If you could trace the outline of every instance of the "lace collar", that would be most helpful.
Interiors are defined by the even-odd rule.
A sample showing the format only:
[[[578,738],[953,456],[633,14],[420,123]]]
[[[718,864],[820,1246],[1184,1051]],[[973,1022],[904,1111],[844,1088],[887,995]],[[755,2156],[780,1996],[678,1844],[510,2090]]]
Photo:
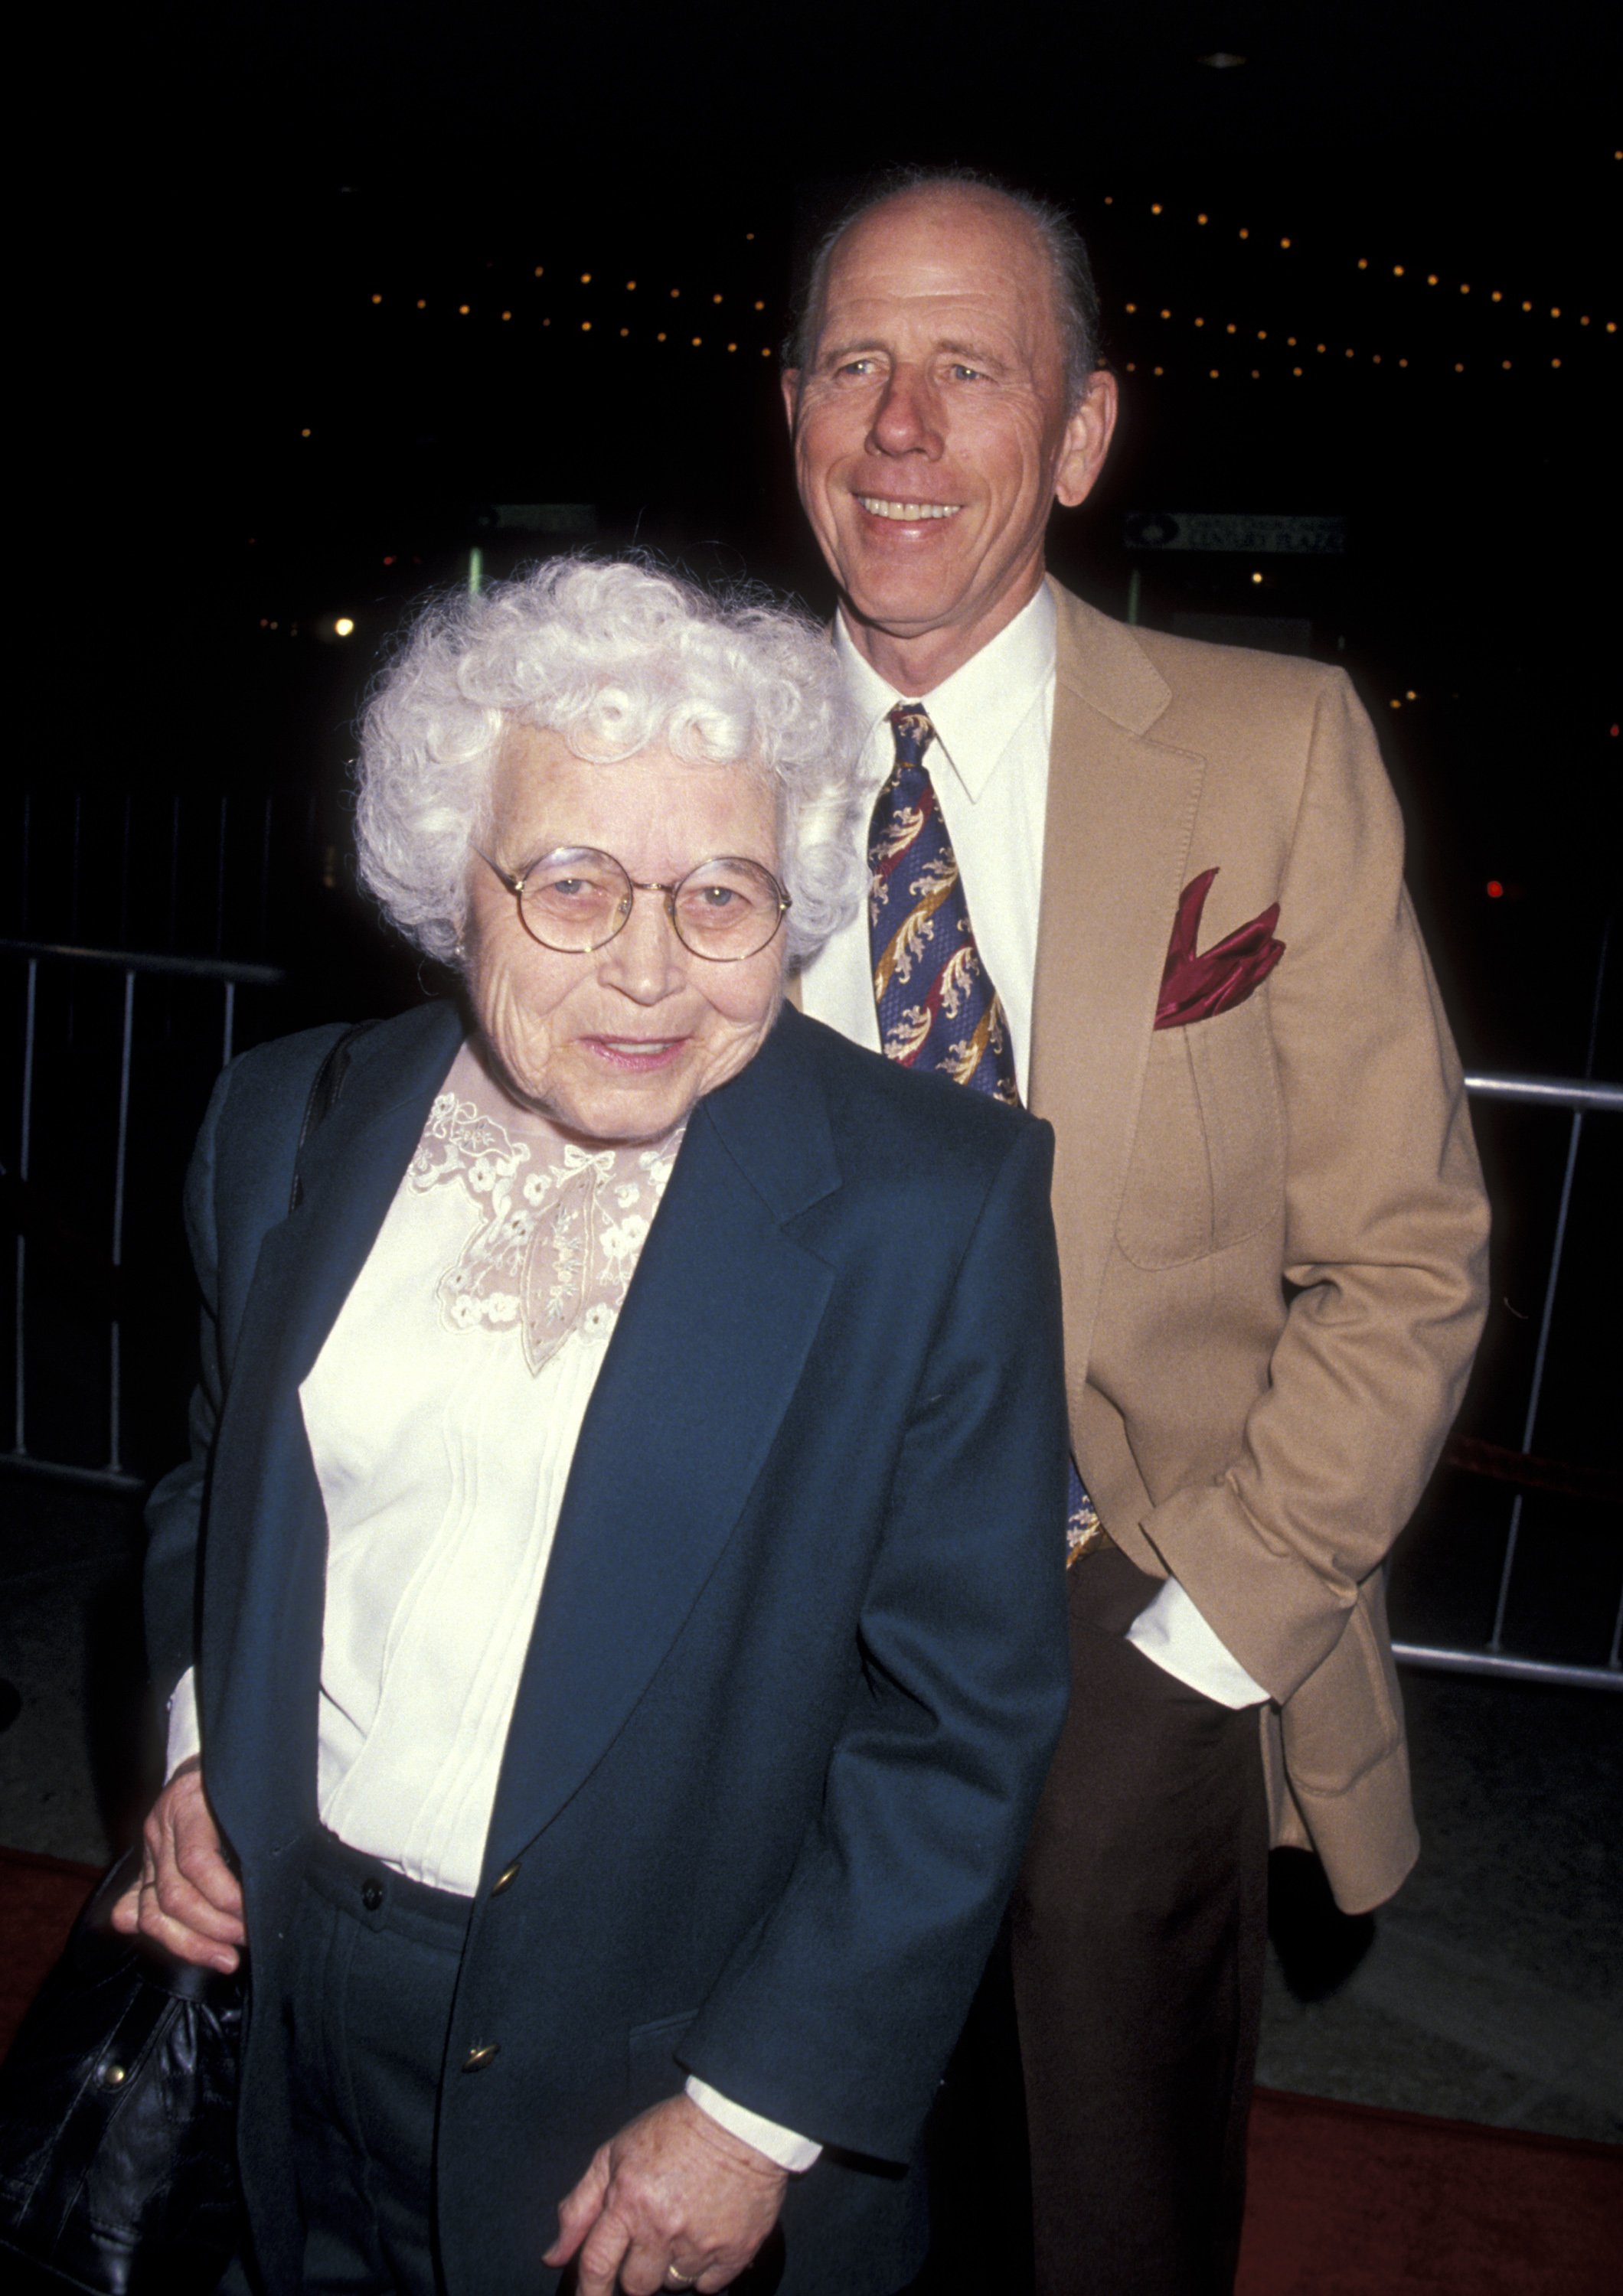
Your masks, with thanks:
[[[470,1198],[480,1212],[456,1261],[439,1276],[436,1293],[442,1324],[450,1330],[508,1330],[518,1333],[530,1373],[537,1374],[572,1340],[602,1344],[612,1332],[680,1149],[686,1123],[654,1144],[589,1150],[560,1140],[539,1123],[526,1133],[520,1113],[504,1103],[502,1117],[490,1112],[498,1095],[465,1046],[432,1107],[407,1179],[418,1193],[452,1185]]]

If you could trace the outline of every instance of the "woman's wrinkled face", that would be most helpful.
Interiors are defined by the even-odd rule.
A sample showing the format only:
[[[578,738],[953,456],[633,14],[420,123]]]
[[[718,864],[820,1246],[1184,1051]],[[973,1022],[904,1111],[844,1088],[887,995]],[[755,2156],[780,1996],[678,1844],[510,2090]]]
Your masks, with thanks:
[[[524,928],[515,896],[476,854],[470,860],[465,975],[475,1014],[508,1090],[585,1143],[637,1143],[658,1139],[686,1117],[699,1098],[742,1070],[762,1045],[781,1004],[784,935],[742,962],[720,963],[695,955],[677,939],[660,893],[638,891],[625,927],[600,948],[573,955],[541,947]],[[514,874],[557,847],[592,847],[615,857],[637,883],[673,883],[703,861],[723,855],[749,858],[778,872],[774,800],[769,785],[740,767],[690,765],[657,748],[608,765],[578,758],[556,734],[520,728],[508,734],[495,771],[488,854]]]

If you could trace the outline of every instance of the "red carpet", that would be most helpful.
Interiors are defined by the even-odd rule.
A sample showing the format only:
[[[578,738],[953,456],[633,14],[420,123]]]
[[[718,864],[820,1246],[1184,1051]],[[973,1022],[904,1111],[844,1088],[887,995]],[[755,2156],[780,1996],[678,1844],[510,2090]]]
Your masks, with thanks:
[[[1254,2103],[1249,2144],[1250,2201],[1236,2296],[1611,2296],[1623,2282],[1623,2150],[1265,2090]],[[0,1849],[0,2054],[60,1947],[96,1874],[91,1866]]]
[[[1623,2149],[1264,2090],[1255,2099],[1249,2134],[1249,2201],[1236,2296],[1612,2296],[1623,2284]]]

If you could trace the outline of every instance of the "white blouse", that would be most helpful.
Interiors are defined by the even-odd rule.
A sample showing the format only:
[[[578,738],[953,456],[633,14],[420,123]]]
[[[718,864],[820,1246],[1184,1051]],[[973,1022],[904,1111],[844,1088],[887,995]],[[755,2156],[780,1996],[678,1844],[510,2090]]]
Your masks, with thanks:
[[[367,1259],[299,1393],[329,1529],[318,1729],[318,1804],[322,1823],[342,1840],[416,1880],[462,1895],[475,1891],[508,1728],[580,1429],[632,1274],[680,1148],[680,1130],[655,1145],[589,1152],[565,1144],[497,1093],[467,1047],[458,1054]],[[171,1701],[168,1767],[201,1749],[191,1672]]]

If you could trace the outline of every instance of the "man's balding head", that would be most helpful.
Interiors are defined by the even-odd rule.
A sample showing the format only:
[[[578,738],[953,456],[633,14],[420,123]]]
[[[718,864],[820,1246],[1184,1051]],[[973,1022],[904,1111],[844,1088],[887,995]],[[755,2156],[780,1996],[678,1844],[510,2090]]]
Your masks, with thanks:
[[[782,350],[787,366],[803,372],[819,329],[831,258],[845,236],[877,210],[898,200],[967,198],[973,203],[1001,206],[1024,219],[1046,263],[1051,284],[1054,317],[1063,352],[1068,393],[1073,407],[1082,400],[1099,362],[1100,327],[1099,296],[1086,245],[1070,217],[1059,206],[970,169],[906,168],[890,170],[845,205],[812,249],[795,299],[794,322]]]

